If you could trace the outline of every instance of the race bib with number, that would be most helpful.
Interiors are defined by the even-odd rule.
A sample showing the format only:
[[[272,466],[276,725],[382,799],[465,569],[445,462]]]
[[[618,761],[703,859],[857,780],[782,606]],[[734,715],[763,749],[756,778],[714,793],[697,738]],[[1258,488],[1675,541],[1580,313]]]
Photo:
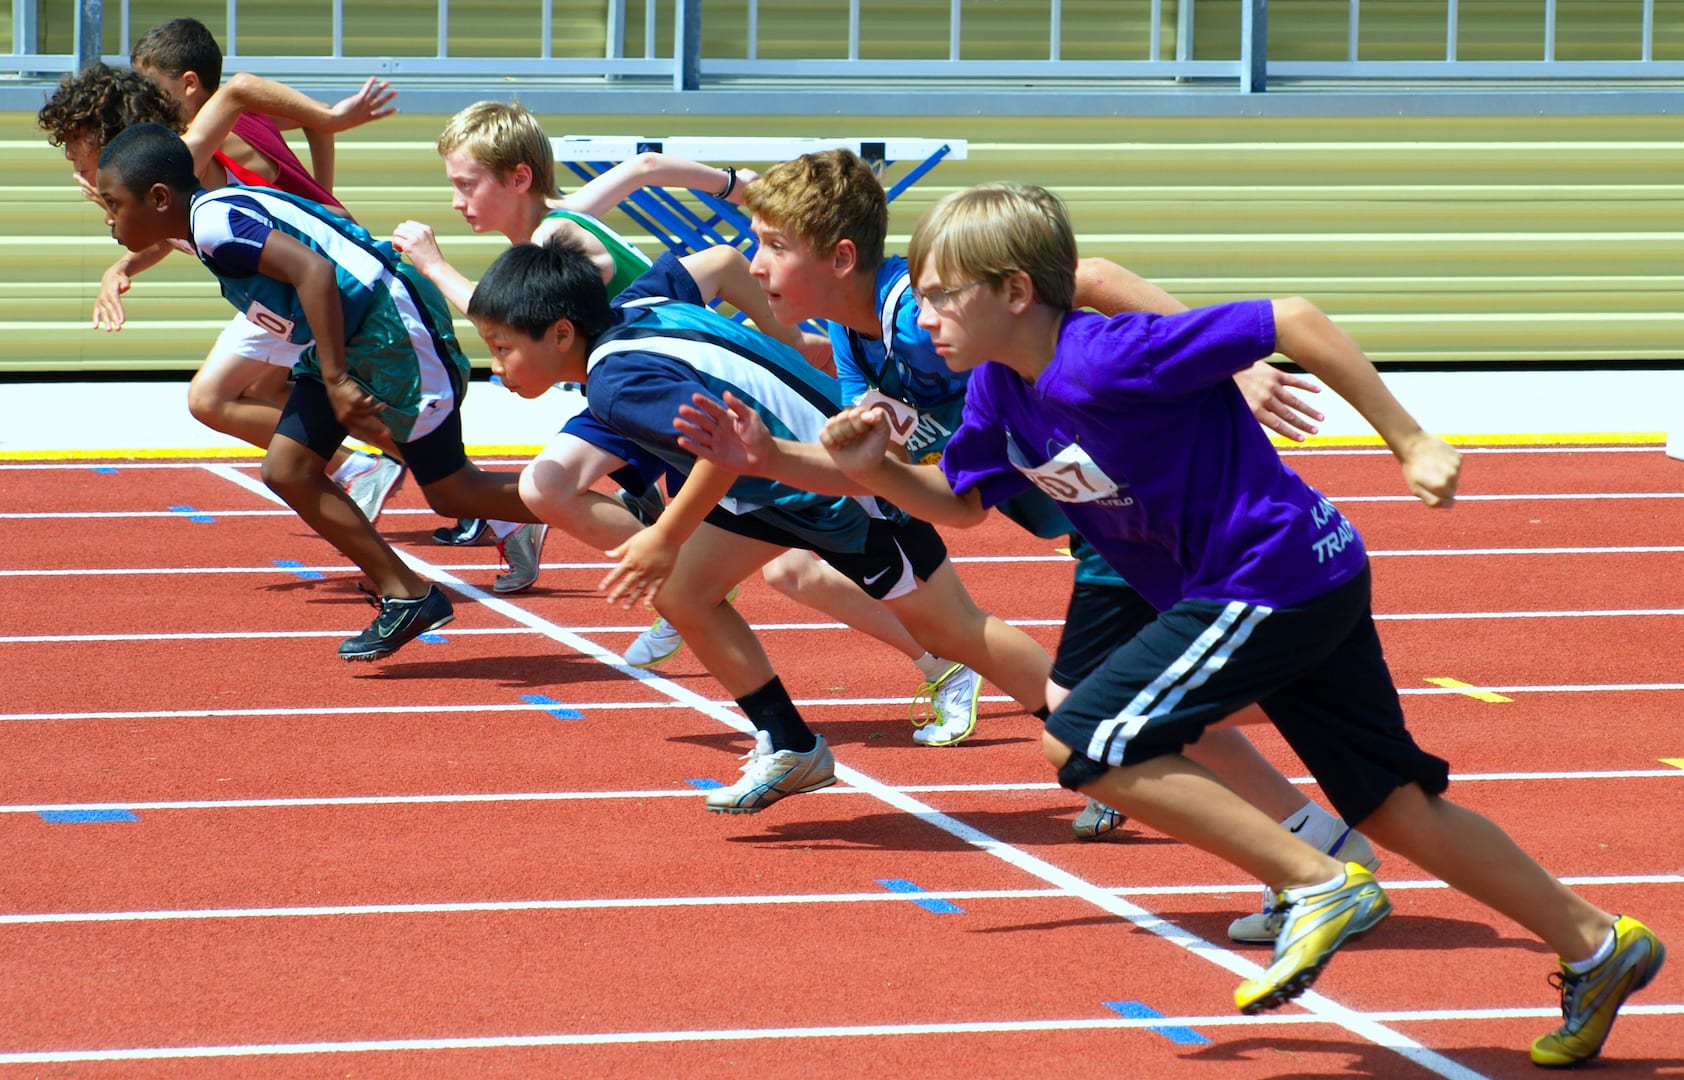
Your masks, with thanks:
[[[294,321],[284,318],[254,299],[245,313],[249,321],[269,332],[290,340],[295,325]]]
[[[856,404],[864,408],[881,407],[888,419],[890,439],[897,445],[904,445],[916,429],[919,421],[919,412],[905,403],[890,397],[878,390],[869,390],[859,398]]]
[[[1067,446],[1043,465],[1030,465],[1015,443],[1008,443],[1008,454],[1011,464],[1027,477],[1042,491],[1057,502],[1081,503],[1117,497],[1119,486],[1107,476],[1077,444]]]

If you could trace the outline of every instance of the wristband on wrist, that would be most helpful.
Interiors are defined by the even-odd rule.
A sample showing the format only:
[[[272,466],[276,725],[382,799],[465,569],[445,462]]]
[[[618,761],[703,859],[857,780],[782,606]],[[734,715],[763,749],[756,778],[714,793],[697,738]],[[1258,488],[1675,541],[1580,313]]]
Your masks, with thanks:
[[[727,179],[722,189],[713,196],[718,199],[726,199],[734,191],[737,181],[737,172],[734,166],[725,166],[722,171],[726,173]]]

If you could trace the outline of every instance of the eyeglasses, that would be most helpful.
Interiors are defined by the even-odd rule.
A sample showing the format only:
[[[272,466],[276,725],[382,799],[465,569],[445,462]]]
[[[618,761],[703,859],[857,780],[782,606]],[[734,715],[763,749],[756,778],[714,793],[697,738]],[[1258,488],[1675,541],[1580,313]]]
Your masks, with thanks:
[[[910,292],[916,303],[926,304],[932,309],[939,312],[949,312],[960,293],[986,283],[986,279],[980,279],[948,288],[936,288],[928,290],[910,289]]]

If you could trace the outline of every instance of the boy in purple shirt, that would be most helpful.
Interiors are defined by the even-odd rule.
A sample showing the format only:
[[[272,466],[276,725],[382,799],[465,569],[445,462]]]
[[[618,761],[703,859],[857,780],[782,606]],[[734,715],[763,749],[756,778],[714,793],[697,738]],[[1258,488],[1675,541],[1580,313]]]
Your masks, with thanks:
[[[1532,1043],[1532,1061],[1542,1066],[1570,1066],[1597,1056],[1623,1001],[1652,980],[1664,961],[1664,945],[1637,920],[1604,912],[1563,886],[1489,820],[1443,798],[1449,765],[1419,748],[1408,733],[1372,620],[1368,570],[1361,538],[1335,507],[1280,462],[1230,381],[1233,373],[1278,350],[1356,406],[1397,456],[1410,489],[1429,506],[1448,507],[1454,498],[1461,457],[1418,425],[1390,394],[1360,348],[1304,299],[1241,302],[1169,316],[1072,312],[1076,243],[1062,204],[1040,188],[1000,184],[948,195],[919,222],[908,252],[923,325],[953,370],[973,370],[963,420],[937,468],[914,466],[885,453],[889,432],[880,411],[855,407],[827,424],[822,440],[843,472],[920,518],[954,527],[978,523],[992,504],[1035,485],[1059,501],[1082,534],[1160,610],[1159,619],[1114,653],[1049,718],[1043,746],[1063,785],[1096,796],[1139,820],[1229,860],[1274,887],[1283,919],[1271,966],[1236,989],[1236,1005],[1246,1013],[1277,1007],[1305,990],[1341,943],[1381,921],[1391,904],[1364,867],[1339,863],[1280,829],[1180,752],[1208,726],[1250,702],[1259,703],[1347,820],[1451,885],[1530,929],[1560,955],[1563,1025]]]

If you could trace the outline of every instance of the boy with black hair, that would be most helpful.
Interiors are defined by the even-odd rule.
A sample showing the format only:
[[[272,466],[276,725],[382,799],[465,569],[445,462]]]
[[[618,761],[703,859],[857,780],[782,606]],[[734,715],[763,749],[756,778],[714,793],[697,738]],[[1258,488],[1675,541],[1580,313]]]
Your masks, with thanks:
[[[751,401],[777,430],[812,439],[839,405],[834,382],[793,350],[706,307],[722,289],[755,288],[742,253],[722,246],[679,259],[667,253],[610,304],[598,270],[583,250],[559,239],[546,246],[519,244],[502,253],[478,282],[467,311],[492,352],[494,372],[518,395],[537,398],[558,381],[583,382],[593,415],[686,477],[661,517],[609,553],[621,562],[602,582],[611,602],[647,601],[679,630],[707,669],[739,704],[757,733],[739,782],[707,793],[706,808],[726,813],[754,813],[782,798],[834,784],[834,758],[824,739],[808,729],[747,623],[725,600],[737,583],[789,549],[809,549],[887,607],[926,650],[970,666],[1036,713],[1042,709],[1046,655],[1031,637],[978,609],[956,576],[937,531],[876,499],[822,496],[783,484],[732,474],[682,451],[671,424],[677,404],[699,391],[734,392]]]
[[[440,514],[534,520],[518,496],[516,475],[481,471],[468,462],[462,445],[459,405],[466,388],[468,365],[453,336],[448,308],[437,290],[358,225],[305,200],[267,190],[237,187],[206,191],[196,179],[191,155],[178,136],[160,125],[139,125],[119,134],[101,155],[96,185],[116,239],[132,251],[170,240],[190,241],[229,299],[252,323],[304,348],[289,397],[262,465],[262,478],[311,528],[366,572],[375,586],[379,613],[367,631],[340,644],[339,655],[346,660],[378,660],[453,617],[450,601],[401,561],[346,495],[321,470],[348,430],[364,438],[388,432],[432,505]]]

